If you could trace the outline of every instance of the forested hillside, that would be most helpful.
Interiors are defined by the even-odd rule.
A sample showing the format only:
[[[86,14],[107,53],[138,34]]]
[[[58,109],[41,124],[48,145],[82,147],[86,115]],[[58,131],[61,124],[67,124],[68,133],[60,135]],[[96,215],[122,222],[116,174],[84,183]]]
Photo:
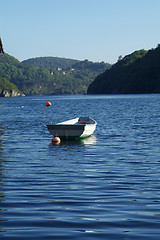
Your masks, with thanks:
[[[47,56],[39,62],[39,65],[37,61],[39,59],[37,58],[34,59],[37,63],[33,65],[24,63],[19,62],[18,60],[11,56],[7,54],[0,54],[0,75],[4,78],[13,83],[26,95],[36,95],[59,94],[72,94],[87,93],[87,89],[89,85],[95,78],[100,72],[102,72],[111,65],[103,63],[94,63],[88,61],[82,61],[83,68],[79,69],[80,68],[73,68],[74,64],[81,63],[80,61],[76,60],[62,59],[58,58],[58,62],[56,64],[55,61],[56,59],[54,57],[54,63],[51,64],[51,59],[49,56],[49,62]],[[97,71],[97,64],[101,65]],[[89,68],[90,65],[92,65],[92,69]],[[68,62],[65,64],[65,60]],[[94,70],[94,64],[96,65]]]
[[[72,67],[72,64],[73,66],[76,62],[80,62],[77,60],[70,59],[66,58],[52,57],[35,57],[37,58],[33,58],[22,61],[22,63],[27,64],[33,65],[37,67],[52,69],[56,69],[60,68],[64,69],[64,70]]]
[[[26,60],[22,61],[22,63],[27,64],[34,65],[34,66],[42,68],[46,68],[52,71],[56,69],[60,69],[64,71],[69,71],[74,69],[79,70],[89,70],[95,72],[102,72],[111,67],[111,64],[102,62],[93,62],[86,60],[83,61],[70,59],[65,58],[51,57],[35,57],[37,58],[33,58]]]
[[[88,93],[93,94],[102,94],[125,93],[160,93],[160,44],[158,47],[154,49],[148,51],[144,50],[137,51],[125,57],[112,66],[111,68],[98,76],[90,85],[88,89]]]

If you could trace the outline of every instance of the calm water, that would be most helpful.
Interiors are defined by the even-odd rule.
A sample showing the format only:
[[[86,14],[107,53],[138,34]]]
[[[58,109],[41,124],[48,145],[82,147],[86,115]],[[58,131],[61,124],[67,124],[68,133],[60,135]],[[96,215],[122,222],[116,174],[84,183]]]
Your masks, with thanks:
[[[92,239],[101,240],[133,240],[137,239],[154,240],[160,240],[160,94],[155,95],[73,96],[62,96],[7,98],[1,98],[0,113],[0,238],[20,240],[31,239],[44,240],[49,239],[88,240]],[[45,125],[51,121],[55,123],[82,115],[94,118],[98,124],[93,136],[82,141],[62,142],[58,145],[51,145],[52,138]],[[52,107],[44,107],[45,101],[51,101]]]

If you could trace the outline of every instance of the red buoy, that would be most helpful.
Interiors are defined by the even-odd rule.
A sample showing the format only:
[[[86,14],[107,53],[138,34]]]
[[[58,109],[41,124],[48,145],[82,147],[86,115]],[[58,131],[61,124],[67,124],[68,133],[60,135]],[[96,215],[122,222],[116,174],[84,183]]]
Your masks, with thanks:
[[[53,137],[52,140],[52,144],[59,144],[61,141],[59,137]]]
[[[45,103],[45,106],[51,106],[51,103],[49,101]]]

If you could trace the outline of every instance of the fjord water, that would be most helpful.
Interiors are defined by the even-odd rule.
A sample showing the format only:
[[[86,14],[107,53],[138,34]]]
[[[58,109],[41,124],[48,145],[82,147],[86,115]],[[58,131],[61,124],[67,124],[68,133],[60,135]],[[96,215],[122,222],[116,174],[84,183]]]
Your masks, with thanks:
[[[0,113],[0,233],[1,239],[39,239],[62,239],[67,240],[111,239],[135,240],[133,239],[159,240],[160,236],[160,94],[153,95],[103,95],[53,96],[10,98],[1,98]],[[55,123],[79,116],[90,116],[98,122],[94,135],[87,139],[76,141],[65,141],[53,146],[51,142],[52,137],[45,126],[51,121]],[[45,101],[51,101],[52,107],[45,107]]]

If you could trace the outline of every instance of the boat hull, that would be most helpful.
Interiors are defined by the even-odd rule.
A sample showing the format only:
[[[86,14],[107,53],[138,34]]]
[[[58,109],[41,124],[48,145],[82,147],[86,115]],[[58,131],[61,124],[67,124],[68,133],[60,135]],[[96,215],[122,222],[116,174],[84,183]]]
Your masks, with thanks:
[[[61,123],[55,124],[51,124],[47,125],[47,127],[49,131],[53,136],[67,139],[72,138],[83,138],[88,137],[93,134],[94,131],[96,127],[96,123],[95,121],[91,119],[89,123],[89,120],[88,123],[84,121],[86,119],[84,118],[77,118]],[[87,119],[89,119],[88,117]]]

